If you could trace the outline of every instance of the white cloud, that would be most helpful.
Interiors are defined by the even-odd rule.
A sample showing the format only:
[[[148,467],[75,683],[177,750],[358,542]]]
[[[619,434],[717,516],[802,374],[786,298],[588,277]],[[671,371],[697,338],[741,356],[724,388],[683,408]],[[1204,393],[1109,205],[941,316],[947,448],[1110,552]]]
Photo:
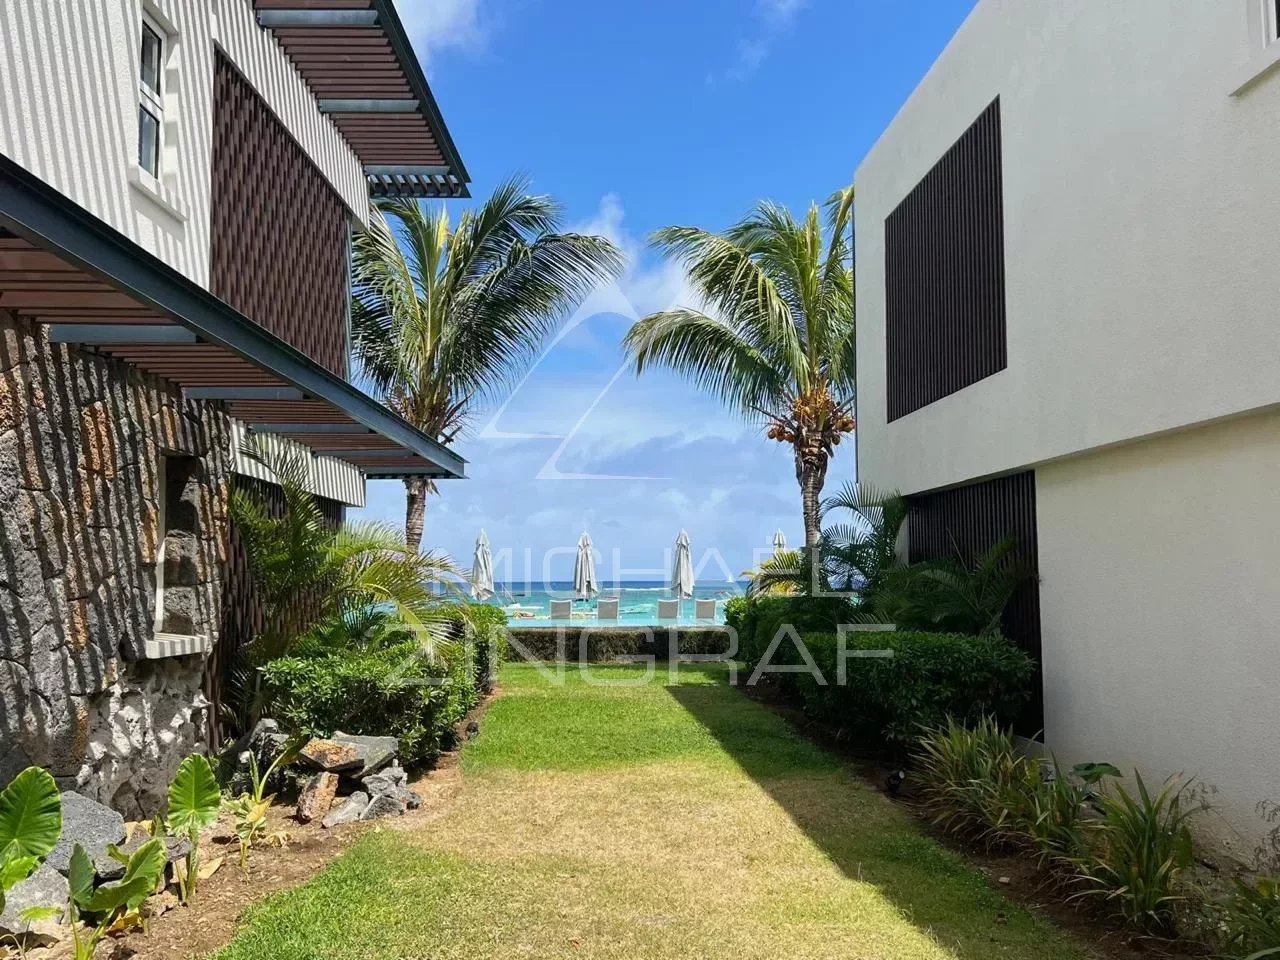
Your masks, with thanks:
[[[737,60],[724,74],[724,79],[732,81],[743,81],[750,77],[768,58],[777,39],[791,28],[797,16],[808,0],[757,0],[752,17],[753,31],[738,42]],[[714,83],[714,76],[708,79]]]
[[[480,15],[481,0],[412,0],[399,5],[398,11],[420,59],[425,65],[429,65],[439,51],[451,48],[473,50],[483,46],[485,34]]]

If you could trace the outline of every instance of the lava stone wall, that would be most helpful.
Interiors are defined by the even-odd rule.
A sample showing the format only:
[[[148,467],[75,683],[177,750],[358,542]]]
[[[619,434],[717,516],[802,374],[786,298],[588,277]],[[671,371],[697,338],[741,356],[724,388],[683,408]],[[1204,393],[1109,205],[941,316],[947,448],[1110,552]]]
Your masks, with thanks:
[[[178,390],[116,361],[46,341],[41,330],[0,311],[0,783],[31,763],[48,767],[62,784],[115,807],[127,816],[148,816],[161,806],[168,781],[181,758],[205,740],[207,703],[201,691],[204,655],[146,660],[146,647],[154,632],[158,549],[163,535],[167,565],[163,626],[169,631],[218,636],[229,458],[229,424],[218,408],[184,400]],[[171,456],[167,489],[167,531],[160,530],[159,461]]]

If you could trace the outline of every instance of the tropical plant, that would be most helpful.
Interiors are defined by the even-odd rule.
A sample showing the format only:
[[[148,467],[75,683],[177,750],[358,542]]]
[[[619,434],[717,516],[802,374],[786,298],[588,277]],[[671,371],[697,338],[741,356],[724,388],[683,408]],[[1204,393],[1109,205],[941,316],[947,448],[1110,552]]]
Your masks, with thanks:
[[[19,773],[0,793],[0,911],[4,910],[5,892],[31,875],[40,863],[56,846],[61,832],[62,818],[60,794],[51,775],[43,768],[29,767]]]
[[[1117,913],[1129,922],[1151,932],[1161,933],[1171,931],[1176,906],[1185,898],[1181,888],[1181,876],[1193,863],[1193,841],[1188,823],[1198,808],[1186,802],[1189,782],[1170,780],[1152,794],[1140,774],[1135,773],[1136,796],[1118,784],[1097,799],[1101,819],[1091,825],[1090,852],[1076,860],[1077,877],[1085,889],[1076,896],[1099,896],[1113,905]]]
[[[1260,960],[1264,958],[1280,956],[1280,877],[1259,877],[1253,883],[1239,878],[1234,878],[1232,894],[1222,903],[1223,923],[1227,931],[1225,947],[1231,960]]]
[[[823,502],[822,515],[824,520],[836,511],[848,511],[849,519],[825,527],[821,534],[816,582],[813,569],[806,563],[803,551],[782,549],[763,561],[758,569],[748,572],[748,594],[811,594],[815,589],[869,595],[879,590],[889,570],[898,565],[897,543],[909,509],[906,500],[896,493],[885,493],[865,485],[846,483],[837,494]]]
[[[293,761],[307,741],[307,736],[298,735],[290,738],[265,770],[261,770],[256,753],[252,750],[247,754],[251,789],[234,798],[224,801],[224,808],[232,815],[239,846],[239,863],[242,874],[248,876],[247,863],[249,850],[266,836],[267,813],[275,796],[266,793],[273,776],[278,768]]]
[[[654,246],[680,262],[700,303],[661,311],[638,320],[624,338],[624,347],[634,360],[638,375],[651,366],[663,366],[685,376],[749,418],[764,423],[770,439],[791,445],[801,497],[808,555],[815,560],[821,537],[821,500],[828,464],[842,438],[854,430],[855,314],[850,230],[853,208],[853,188],[837,191],[826,203],[825,239],[823,215],[815,203],[801,220],[774,203],[762,202],[746,218],[721,233],[690,226],[670,226],[653,235]]]
[[[1035,851],[1042,866],[1067,866],[1088,852],[1088,808],[1098,797],[1098,785],[1106,778],[1121,776],[1120,771],[1110,763],[1080,763],[1067,770],[1062,768],[1054,756],[1047,765],[1041,764],[1017,829]]]
[[[1034,576],[1019,556],[1015,538],[1007,537],[971,560],[961,555],[883,569],[878,585],[867,594],[867,600],[882,618],[905,628],[988,635],[1000,632],[1004,610],[1019,587]]]
[[[68,873],[71,925],[75,960],[92,960],[97,946],[104,936],[113,929],[133,925],[140,921],[139,909],[144,900],[155,890],[163,875],[166,864],[166,853],[163,843],[157,839],[151,839],[139,846],[132,854],[126,855],[113,845],[108,852],[125,866],[124,873],[119,880],[99,885],[95,884],[95,869],[92,861],[82,846],[75,844]],[[96,918],[96,922],[85,932],[81,931],[80,921],[87,915]]]
[[[190,902],[195,896],[199,878],[199,833],[215,823],[221,804],[221,791],[208,758],[201,754],[191,754],[182,761],[169,787],[167,827],[172,834],[186,838],[190,845],[184,868],[178,871],[180,894],[183,902]]]
[[[244,451],[268,469],[280,488],[284,508],[275,510],[251,488],[233,489],[228,506],[244,548],[258,599],[264,610],[265,629],[242,649],[233,668],[228,705],[240,730],[250,729],[262,713],[261,667],[308,643],[332,646],[336,638],[366,637],[365,625],[371,633],[396,628],[419,637],[429,655],[448,654],[452,620],[440,591],[450,589],[457,572],[450,559],[409,549],[400,535],[388,524],[369,522],[334,527],[327,522],[314,497],[306,489],[307,466],[302,457],[250,443]]]
[[[604,237],[561,232],[562,210],[552,198],[527,194],[528,180],[516,177],[503,182],[479,208],[465,212],[453,226],[445,207],[425,211],[415,199],[379,200],[368,229],[356,239],[353,249],[352,347],[362,371],[390,408],[435,440],[450,444],[464,431],[477,401],[496,396],[520,377],[563,318],[598,284],[617,275],[623,267],[622,253]],[[435,489],[430,479],[407,478],[406,541],[413,553],[420,548],[427,496]]]

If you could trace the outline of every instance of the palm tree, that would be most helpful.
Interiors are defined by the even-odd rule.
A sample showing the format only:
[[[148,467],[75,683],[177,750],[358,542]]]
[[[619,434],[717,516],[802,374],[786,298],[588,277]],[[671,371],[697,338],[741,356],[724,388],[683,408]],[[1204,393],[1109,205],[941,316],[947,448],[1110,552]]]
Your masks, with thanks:
[[[604,237],[558,232],[562,210],[550,197],[527,194],[527,180],[515,178],[502,183],[481,207],[463,213],[455,227],[443,207],[427,211],[414,199],[379,200],[368,231],[356,239],[353,249],[352,348],[361,369],[388,406],[416,427],[442,443],[452,443],[463,432],[476,403],[496,395],[526,369],[557,324],[597,285],[622,271],[622,253]],[[435,486],[423,478],[407,478],[406,541],[414,551],[420,548],[427,497]]]
[[[637,375],[653,364],[667,367],[713,393],[751,419],[762,421],[770,438],[792,446],[804,517],[807,554],[816,562],[821,536],[821,496],[830,459],[843,436],[853,430],[855,315],[850,232],[854,190],[848,186],[826,201],[826,240],[822,213],[815,203],[799,221],[785,208],[763,201],[745,219],[721,233],[685,226],[668,227],[654,234],[653,245],[682,263],[693,288],[702,301],[700,308],[680,307],[655,313],[636,322],[624,338],[624,347],[635,360]]]

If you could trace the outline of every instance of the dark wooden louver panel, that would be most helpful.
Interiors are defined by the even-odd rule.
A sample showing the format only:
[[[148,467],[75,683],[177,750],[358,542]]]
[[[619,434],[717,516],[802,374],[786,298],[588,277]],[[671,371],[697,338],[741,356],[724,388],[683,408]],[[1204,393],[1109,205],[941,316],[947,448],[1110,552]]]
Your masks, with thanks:
[[[885,226],[887,398],[888,420],[893,421],[1007,367],[1000,106],[997,98],[886,220]]]
[[[337,375],[347,376],[346,336],[348,223],[343,203],[302,150],[273,115],[267,105],[226,59],[219,55],[216,67],[212,167],[211,292]]]
[[[1038,575],[1035,473],[1027,472],[910,499],[911,509],[908,525],[909,556],[912,562],[958,555],[970,560],[1009,536],[1016,538],[1020,561]],[[1004,631],[1009,638],[1038,662],[1033,688],[1033,700],[1023,717],[1023,734],[1031,735],[1041,732],[1043,724],[1042,680],[1040,668],[1041,634],[1038,579],[1033,579],[1021,586],[1004,612]]]

